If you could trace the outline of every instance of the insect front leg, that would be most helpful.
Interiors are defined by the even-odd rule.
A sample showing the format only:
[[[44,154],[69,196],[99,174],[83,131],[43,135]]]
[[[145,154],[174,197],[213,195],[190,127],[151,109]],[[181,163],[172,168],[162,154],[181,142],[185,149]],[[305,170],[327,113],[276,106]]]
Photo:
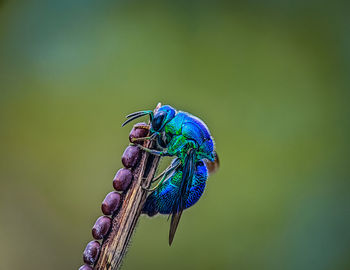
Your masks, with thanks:
[[[145,137],[135,138],[131,138],[131,142],[139,142],[147,140],[152,140],[156,139],[157,135],[157,133],[153,133],[151,136]]]
[[[151,154],[158,156],[172,156],[174,155],[170,154],[166,151],[160,151],[152,149],[150,149],[138,144],[129,144],[131,145],[139,147],[140,149],[145,151]]]
[[[144,124],[138,124],[133,126],[141,129],[143,129],[150,130],[150,126],[146,124],[142,125]]]

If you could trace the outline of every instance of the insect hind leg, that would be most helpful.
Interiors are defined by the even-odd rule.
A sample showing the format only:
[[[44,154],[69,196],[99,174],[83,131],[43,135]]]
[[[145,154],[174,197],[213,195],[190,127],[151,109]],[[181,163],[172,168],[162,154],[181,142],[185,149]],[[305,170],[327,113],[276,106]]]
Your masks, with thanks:
[[[181,164],[180,159],[176,158],[169,167],[152,180],[152,183],[155,183],[154,182],[162,177],[162,179],[158,182],[156,186],[150,189],[146,188],[143,186],[141,187],[145,190],[150,192],[156,190],[161,184],[165,182],[171,178],[173,173]]]

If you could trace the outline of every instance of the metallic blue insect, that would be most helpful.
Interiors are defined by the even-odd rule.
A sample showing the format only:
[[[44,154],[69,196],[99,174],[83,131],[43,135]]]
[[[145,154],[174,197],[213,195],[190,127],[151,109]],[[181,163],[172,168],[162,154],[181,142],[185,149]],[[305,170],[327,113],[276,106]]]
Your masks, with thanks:
[[[144,150],[156,155],[165,156],[178,156],[184,165],[189,149],[195,149],[195,156],[196,160],[207,159],[211,161],[215,161],[214,141],[210,134],[209,130],[205,123],[200,119],[186,112],[178,111],[168,105],[163,105],[154,115],[152,110],[136,112],[127,116],[128,120],[123,123],[123,126],[137,118],[146,115],[150,115],[151,124],[150,129],[152,136],[146,139],[152,139],[156,138],[159,146],[166,150],[159,151],[143,148]]]
[[[122,126],[137,118],[146,115],[150,115],[150,137],[136,139],[141,140],[154,139],[161,150],[149,149],[137,144],[137,146],[150,153],[161,156],[176,156],[169,168],[162,173],[163,177],[152,191],[147,200],[143,209],[143,212],[151,216],[157,213],[172,215],[169,236],[169,244],[171,245],[179,222],[183,211],[197,202],[203,193],[208,175],[208,170],[207,165],[216,168],[218,164],[218,159],[214,147],[214,141],[210,134],[209,129],[202,120],[186,112],[177,111],[168,104],[159,108],[155,115],[152,110],[136,112],[127,116],[128,120]]]

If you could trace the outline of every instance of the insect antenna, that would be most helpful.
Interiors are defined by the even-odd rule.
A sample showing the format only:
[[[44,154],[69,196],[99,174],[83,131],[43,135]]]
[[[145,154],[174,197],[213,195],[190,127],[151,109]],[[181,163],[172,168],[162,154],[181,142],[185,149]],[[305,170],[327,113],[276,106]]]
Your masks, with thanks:
[[[126,116],[126,118],[130,118],[126,120],[122,125],[122,127],[129,123],[130,122],[138,118],[146,115],[150,115],[151,121],[153,120],[153,112],[151,111],[138,111],[140,112],[135,112]]]

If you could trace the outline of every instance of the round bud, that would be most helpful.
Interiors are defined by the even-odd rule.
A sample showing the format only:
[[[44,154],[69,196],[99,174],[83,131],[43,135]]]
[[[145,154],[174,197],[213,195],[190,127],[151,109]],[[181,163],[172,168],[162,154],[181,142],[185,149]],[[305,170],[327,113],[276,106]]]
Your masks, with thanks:
[[[116,174],[113,180],[113,187],[118,191],[126,191],[129,186],[132,180],[133,176],[130,170],[129,170],[125,168],[121,168]]]
[[[117,210],[120,204],[121,198],[120,194],[119,193],[114,191],[115,192],[112,192],[108,193],[102,203],[101,208],[102,212],[106,215],[110,215]]]
[[[83,259],[86,264],[92,265],[97,261],[100,251],[100,243],[97,241],[92,241],[88,243],[84,251],[83,255]]]
[[[135,166],[139,160],[141,156],[141,150],[136,146],[128,146],[125,150],[122,157],[122,161],[123,165],[127,168],[130,168]]]
[[[129,141],[133,143],[143,144],[143,141],[133,141],[134,138],[139,138],[146,137],[148,133],[149,130],[143,127],[148,126],[146,123],[142,122],[143,123],[138,123],[134,125],[134,126],[130,132],[129,137]]]
[[[85,264],[83,265],[78,269],[81,270],[92,270],[92,267],[88,265]]]
[[[101,239],[106,236],[111,226],[111,218],[106,216],[100,216],[96,221],[92,229],[92,234],[94,238],[98,240]]]

